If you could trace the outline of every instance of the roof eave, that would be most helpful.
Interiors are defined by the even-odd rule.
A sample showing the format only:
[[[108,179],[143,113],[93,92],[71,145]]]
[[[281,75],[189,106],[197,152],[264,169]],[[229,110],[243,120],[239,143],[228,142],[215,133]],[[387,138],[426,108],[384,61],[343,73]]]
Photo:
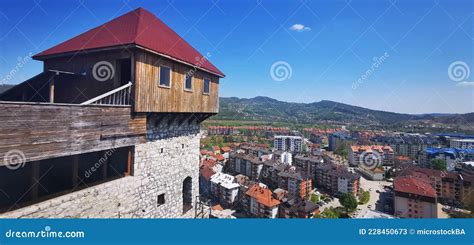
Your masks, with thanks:
[[[41,55],[41,53],[32,56],[33,59],[43,61],[48,59],[67,56],[73,54],[78,54],[84,52],[97,52],[109,50],[113,50],[125,48],[138,48],[146,51],[152,53],[159,55],[172,60],[192,67],[206,72],[217,76],[223,79],[225,76],[222,72],[222,74],[211,71],[200,66],[195,65],[181,60],[165,54],[158,52],[136,44],[124,44],[122,45],[112,46],[108,47],[104,47],[91,49],[87,49],[78,51],[73,51],[61,53]]]

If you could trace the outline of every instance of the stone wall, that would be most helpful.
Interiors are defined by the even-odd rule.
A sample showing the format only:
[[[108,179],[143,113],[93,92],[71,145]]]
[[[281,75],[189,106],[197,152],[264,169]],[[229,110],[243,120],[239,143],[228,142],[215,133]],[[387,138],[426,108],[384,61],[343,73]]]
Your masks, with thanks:
[[[0,214],[0,218],[34,218],[38,217],[53,218],[174,218],[184,217],[189,218],[194,217],[195,198],[199,193],[199,148],[200,136],[195,126],[186,125],[184,130],[177,125],[174,132],[167,130],[166,135],[155,129],[154,124],[149,124],[148,133],[148,142],[135,146],[133,175],[107,182],[54,198],[23,208]],[[183,215],[183,181],[188,177],[192,178],[192,208]],[[165,203],[161,205],[157,203],[159,194],[165,194]]]

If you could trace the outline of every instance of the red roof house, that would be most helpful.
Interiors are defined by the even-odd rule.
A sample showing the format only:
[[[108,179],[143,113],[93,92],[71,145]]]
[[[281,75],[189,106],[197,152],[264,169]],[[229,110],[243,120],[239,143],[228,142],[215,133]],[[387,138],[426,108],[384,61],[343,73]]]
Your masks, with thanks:
[[[142,8],[138,8],[97,27],[87,31],[55,46],[33,56],[33,58],[40,60],[67,53],[80,53],[80,52],[113,47],[136,47],[159,54],[185,64],[190,65],[214,74],[220,77],[224,77],[223,73],[206,59],[195,49],[163,22],[150,12]]]

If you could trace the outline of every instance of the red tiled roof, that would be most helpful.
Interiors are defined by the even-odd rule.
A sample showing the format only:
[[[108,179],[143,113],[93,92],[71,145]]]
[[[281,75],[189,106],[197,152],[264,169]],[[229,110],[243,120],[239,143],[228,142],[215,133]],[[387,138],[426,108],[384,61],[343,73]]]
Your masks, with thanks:
[[[281,202],[274,198],[273,199],[273,195],[272,191],[267,188],[261,187],[259,184],[255,184],[251,187],[250,187],[246,194],[247,195],[256,199],[257,202],[264,205],[268,207],[273,207],[280,204],[280,203]]]
[[[119,47],[122,45],[136,45],[141,47],[175,59],[182,62],[199,68],[223,77],[225,75],[175,32],[153,14],[142,8],[138,8],[97,27],[83,33],[53,47],[35,55],[34,58],[40,59],[45,56],[110,47]]]
[[[432,186],[428,183],[418,178],[410,177],[397,177],[394,181],[394,185],[395,191],[408,193],[435,198],[436,198],[436,192]]]
[[[223,152],[228,152],[232,149],[230,147],[226,146],[225,146],[221,148]]]
[[[218,161],[224,161],[225,159],[226,158],[222,155],[218,154],[217,153],[216,158]]]
[[[213,149],[215,151],[220,151],[220,147],[218,146],[213,146],[212,150]]]
[[[210,177],[215,174],[215,171],[213,169],[213,168],[217,163],[213,160],[211,159],[201,160],[200,170],[200,174],[207,180],[210,180]]]

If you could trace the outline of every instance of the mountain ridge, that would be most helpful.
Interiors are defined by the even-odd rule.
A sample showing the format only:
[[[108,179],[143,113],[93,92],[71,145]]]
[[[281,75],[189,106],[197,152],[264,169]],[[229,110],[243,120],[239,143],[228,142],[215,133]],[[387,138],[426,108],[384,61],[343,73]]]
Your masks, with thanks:
[[[474,113],[457,114],[441,113],[431,113],[417,114],[399,113],[379,110],[375,110],[328,100],[324,100],[309,103],[289,102],[280,101],[270,97],[262,96],[258,96],[253,98],[220,97],[220,112],[214,119],[231,120],[255,120],[304,123],[313,123],[323,121],[350,122],[358,122],[364,124],[394,124],[415,121],[426,120],[441,123],[467,123],[474,122]]]

